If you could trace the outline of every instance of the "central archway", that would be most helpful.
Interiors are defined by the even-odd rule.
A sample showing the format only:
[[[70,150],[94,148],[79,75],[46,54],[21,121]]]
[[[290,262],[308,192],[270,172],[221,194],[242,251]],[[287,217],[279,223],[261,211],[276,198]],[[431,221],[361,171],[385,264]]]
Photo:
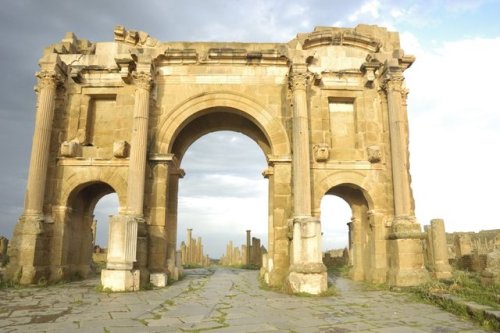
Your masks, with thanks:
[[[261,240],[267,249],[268,201],[268,181],[262,177],[261,173],[267,166],[266,158],[261,148],[247,136],[231,131],[217,131],[205,135],[194,142],[183,157],[181,166],[186,175],[179,183],[178,233],[177,237],[182,258],[187,259],[187,244],[203,245],[203,255],[208,255],[212,259],[218,259],[225,255],[224,263],[230,265],[239,263],[240,258],[245,264],[246,258],[240,253],[237,258],[233,258],[233,252],[228,252],[228,243],[232,242],[231,249],[238,248],[246,243],[246,230],[251,230],[251,235]],[[191,258],[191,265],[206,265],[205,259],[198,253],[196,258]],[[260,267],[257,255],[259,249],[252,249],[255,254],[251,263]],[[187,229],[192,229],[193,238],[189,237]],[[182,263],[187,264],[186,259]]]
[[[268,258],[263,265],[270,268],[267,281],[272,285],[281,285],[287,273],[289,262],[289,240],[287,231],[291,207],[291,160],[290,141],[281,121],[273,112],[267,110],[260,104],[239,94],[222,92],[200,94],[187,100],[169,112],[165,113],[157,132],[156,150],[158,155],[165,156],[169,160],[168,183],[165,225],[167,244],[167,265],[169,273],[175,271],[177,240],[178,180],[184,176],[184,172],[180,167],[185,154],[190,145],[201,137],[209,133],[221,131],[231,131],[240,133],[255,141],[265,155],[268,167],[263,174],[269,181],[268,202],[269,211],[268,220]],[[156,252],[153,248],[149,252]]]

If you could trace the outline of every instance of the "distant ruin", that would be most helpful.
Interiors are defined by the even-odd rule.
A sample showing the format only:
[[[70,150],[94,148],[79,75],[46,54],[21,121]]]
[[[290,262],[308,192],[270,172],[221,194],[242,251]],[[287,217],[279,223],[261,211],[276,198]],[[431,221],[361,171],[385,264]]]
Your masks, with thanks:
[[[205,267],[209,266],[211,262],[209,256],[204,254],[204,248],[201,237],[198,237],[197,240],[192,238],[192,229],[187,229],[186,244],[183,240],[180,247],[181,259],[181,264],[183,267],[190,266],[200,266]]]
[[[243,266],[257,268],[261,268],[262,266],[263,255],[267,253],[267,251],[265,247],[261,245],[260,239],[251,236],[251,231],[247,229],[246,234],[246,244],[241,245],[241,247],[234,247],[232,241],[229,241],[226,247],[226,253],[220,259],[219,264],[225,266]]]
[[[500,228],[493,230],[488,230],[477,232],[461,232],[449,233],[446,235],[448,251],[451,264],[458,269],[478,273],[481,277],[481,282],[485,285],[500,284]]]

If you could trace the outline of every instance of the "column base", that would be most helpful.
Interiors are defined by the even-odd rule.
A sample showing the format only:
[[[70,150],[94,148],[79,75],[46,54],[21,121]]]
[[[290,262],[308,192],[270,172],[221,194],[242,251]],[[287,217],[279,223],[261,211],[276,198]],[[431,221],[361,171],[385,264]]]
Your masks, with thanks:
[[[433,272],[433,277],[440,280],[448,280],[452,278],[453,276],[451,271],[445,271],[439,272]]]
[[[389,240],[390,254],[390,268],[388,272],[388,284],[394,286],[413,286],[421,284],[429,280],[429,272],[424,268],[423,248],[421,240],[417,238],[407,238],[403,239],[397,239]]]
[[[140,289],[140,270],[117,270],[103,269],[101,272],[101,282],[103,286],[103,289],[109,289],[112,291],[136,291]]]
[[[326,267],[321,263],[309,263],[311,264],[294,265],[290,266],[290,270],[285,282],[285,291],[292,293],[305,293],[315,295],[321,294],[321,293],[326,291],[328,287],[327,282],[327,278]]]
[[[168,284],[168,278],[166,273],[151,273],[150,276],[150,282],[153,286],[158,287],[166,287]]]

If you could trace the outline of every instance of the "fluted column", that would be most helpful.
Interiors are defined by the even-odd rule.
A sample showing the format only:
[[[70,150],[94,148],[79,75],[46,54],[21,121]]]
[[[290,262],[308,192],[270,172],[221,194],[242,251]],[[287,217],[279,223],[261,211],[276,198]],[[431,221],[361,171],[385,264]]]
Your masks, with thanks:
[[[148,282],[149,272],[147,268],[148,248],[148,239],[147,230],[144,223],[143,214],[145,175],[147,159],[147,147],[150,91],[152,86],[151,64],[137,62],[140,69],[133,76],[136,89],[131,138],[131,143],[128,174],[127,199],[127,213],[110,218],[110,223],[107,262],[107,269],[101,272],[101,281],[104,287],[116,291],[125,291],[138,290],[140,284]],[[138,269],[134,270],[134,261]]]
[[[293,175],[293,194],[294,216],[311,216],[311,198],[310,175],[309,133],[308,124],[308,117],[307,98],[306,93],[308,77],[307,69],[305,65],[293,65],[291,75],[291,87],[293,98],[293,126],[292,131],[293,143],[293,155],[292,159]]]
[[[391,153],[393,183],[394,201],[394,212],[396,220],[412,220],[413,215],[412,202],[409,173],[408,143],[408,138],[407,121],[403,106],[403,94],[407,94],[403,86],[404,78],[401,70],[392,70],[388,69],[386,74],[384,87],[386,92],[387,97],[388,111]]]
[[[390,267],[388,273],[388,281],[389,285],[407,286],[416,285],[425,281],[429,277],[424,265],[424,257],[421,239],[422,235],[420,226],[417,222],[414,214],[413,201],[410,184],[408,145],[408,128],[405,104],[407,91],[404,87],[403,67],[398,59],[392,59],[386,62],[383,77],[383,88],[386,94],[389,126],[393,188],[394,218],[389,238]]]
[[[293,201],[294,210],[292,222],[292,249],[289,272],[287,280],[287,288],[292,292],[304,292],[312,294],[318,294],[326,290],[327,284],[326,267],[322,264],[321,247],[321,227],[319,218],[311,216],[311,188],[310,165],[309,122],[307,98],[307,84],[309,76],[306,63],[293,64],[290,74],[293,105],[292,116],[293,122],[292,131],[293,143],[292,167]]]
[[[136,86],[133,119],[133,126],[131,138],[131,146],[129,162],[128,187],[127,198],[128,214],[142,218],[143,214],[144,190],[147,150],[148,125],[149,115],[149,105],[150,93],[152,82],[151,73],[141,72],[134,74],[134,82]]]
[[[50,144],[55,105],[55,101],[57,85],[61,82],[61,75],[54,70],[42,70],[36,74],[38,81],[37,87],[38,91],[37,108],[35,125],[27,186],[25,205],[25,215],[41,215],[43,211],[44,198],[48,164],[50,149]]]

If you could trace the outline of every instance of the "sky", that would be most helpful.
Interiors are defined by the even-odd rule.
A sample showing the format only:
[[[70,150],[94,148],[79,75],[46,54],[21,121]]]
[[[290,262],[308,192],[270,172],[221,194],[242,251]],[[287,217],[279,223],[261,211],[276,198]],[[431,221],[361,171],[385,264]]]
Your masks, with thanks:
[[[433,218],[444,218],[447,231],[478,231],[484,229],[500,228],[500,218],[496,211],[499,197],[500,177],[498,173],[500,136],[499,78],[500,40],[500,0],[383,1],[379,0],[342,1],[328,0],[262,0],[244,1],[96,0],[77,1],[63,0],[0,0],[0,57],[3,63],[0,93],[0,234],[11,238],[14,226],[22,211],[33,132],[35,96],[33,89],[38,61],[45,47],[62,39],[67,31],[74,31],[78,37],[95,41],[112,41],[114,26],[120,24],[129,29],[141,30],[162,41],[208,41],[287,42],[300,32],[310,32],[317,26],[353,27],[360,23],[380,25],[399,32],[404,52],[416,56],[416,61],[405,73],[408,89],[408,112],[410,131],[410,155],[412,182],[418,222],[425,226]],[[266,166],[264,155],[253,141],[237,133],[219,132],[202,137],[190,147],[182,163],[187,175],[179,185],[179,241],[184,240],[185,228],[193,228],[194,237],[202,236],[210,257],[219,257],[230,238],[237,244],[243,244],[247,228],[267,244],[267,183],[260,174]],[[325,248],[345,247],[347,236],[346,224],[351,214],[342,199],[325,197],[322,203],[322,222]],[[116,198],[109,196],[101,200],[97,208],[99,243],[105,243],[107,230],[104,216],[116,213]]]

